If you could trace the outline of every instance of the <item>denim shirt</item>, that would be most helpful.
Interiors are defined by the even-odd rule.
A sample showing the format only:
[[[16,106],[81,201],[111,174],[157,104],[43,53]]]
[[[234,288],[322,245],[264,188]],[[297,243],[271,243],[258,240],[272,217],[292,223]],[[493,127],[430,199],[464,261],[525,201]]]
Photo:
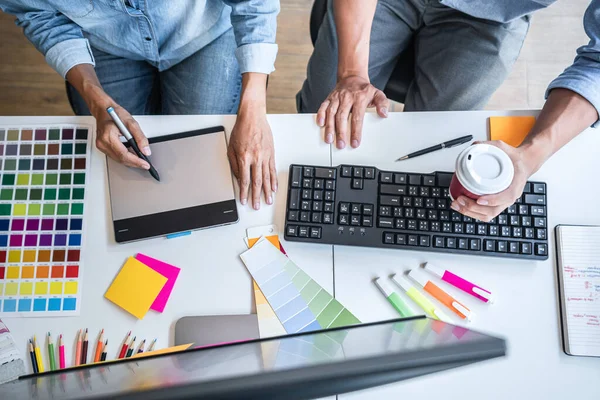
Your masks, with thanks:
[[[277,50],[275,42],[279,0],[0,0],[0,9],[17,17],[16,24],[23,28],[25,35],[46,58],[47,63],[64,77],[71,68],[79,64],[95,64],[90,46],[114,55],[136,60],[144,60],[162,71],[182,61],[213,41],[233,26],[237,47],[235,55],[238,61],[241,73],[256,72],[268,74],[273,71]]]

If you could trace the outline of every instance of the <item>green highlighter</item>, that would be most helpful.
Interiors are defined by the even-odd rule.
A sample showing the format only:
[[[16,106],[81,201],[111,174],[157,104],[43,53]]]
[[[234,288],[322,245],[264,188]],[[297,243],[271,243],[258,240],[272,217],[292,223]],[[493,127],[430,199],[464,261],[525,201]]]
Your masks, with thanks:
[[[378,288],[394,308],[399,313],[401,317],[408,317],[416,315],[413,311],[401,298],[392,288],[388,283],[384,281],[379,278],[375,278],[373,281]]]
[[[430,301],[422,294],[405,278],[403,276],[393,275],[391,278],[395,283],[405,291],[408,297],[412,300],[420,307],[424,310],[427,315],[433,318],[446,322],[451,323],[452,320],[441,311]]]

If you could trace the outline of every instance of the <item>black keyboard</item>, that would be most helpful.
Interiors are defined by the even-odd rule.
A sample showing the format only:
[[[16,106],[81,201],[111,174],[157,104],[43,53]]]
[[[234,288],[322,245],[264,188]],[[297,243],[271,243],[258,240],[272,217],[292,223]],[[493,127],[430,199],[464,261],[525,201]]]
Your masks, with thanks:
[[[547,201],[546,184],[541,182],[527,182],[522,196],[517,201],[488,223],[472,219],[451,209],[448,189],[453,173],[441,172],[422,174],[381,171],[374,167],[342,165],[334,168],[291,164],[290,168],[285,228],[285,239],[289,241],[399,249],[543,260],[548,259]]]

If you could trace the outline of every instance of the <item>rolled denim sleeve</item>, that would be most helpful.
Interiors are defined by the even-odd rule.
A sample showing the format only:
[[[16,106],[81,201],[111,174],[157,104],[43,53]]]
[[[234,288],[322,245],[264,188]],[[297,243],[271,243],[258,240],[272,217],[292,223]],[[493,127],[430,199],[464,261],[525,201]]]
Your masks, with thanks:
[[[82,31],[79,26],[61,13],[40,1],[34,0],[0,0],[0,10],[16,16],[16,25],[22,27],[25,35],[32,43],[45,57],[48,64],[64,78],[69,70],[77,64],[88,64],[95,65],[93,55],[88,40],[84,38]]]
[[[238,61],[241,73],[254,72],[269,74],[275,70],[274,65],[278,49],[276,42],[277,18],[280,8],[279,0],[222,0],[232,8],[231,19],[238,48],[235,53]]]
[[[600,0],[592,0],[584,15],[584,28],[590,40],[588,44],[581,47],[577,50],[577,55],[573,64],[554,80],[550,84],[546,92],[546,99],[551,90],[557,88],[564,88],[579,94],[590,102],[596,109],[600,116]],[[600,119],[593,124],[594,128],[600,125]]]

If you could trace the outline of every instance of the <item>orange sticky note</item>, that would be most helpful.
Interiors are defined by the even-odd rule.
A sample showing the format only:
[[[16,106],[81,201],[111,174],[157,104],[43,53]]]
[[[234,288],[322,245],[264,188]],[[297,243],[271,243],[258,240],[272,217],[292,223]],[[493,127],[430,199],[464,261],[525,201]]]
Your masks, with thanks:
[[[105,294],[106,298],[138,318],[142,320],[145,315],[164,286],[168,279],[162,275],[139,261],[133,257],[129,257]]]
[[[533,127],[536,121],[535,117],[531,116],[499,116],[497,117],[489,117],[490,129],[490,140],[501,140],[511,146],[516,147],[520,145]]]

